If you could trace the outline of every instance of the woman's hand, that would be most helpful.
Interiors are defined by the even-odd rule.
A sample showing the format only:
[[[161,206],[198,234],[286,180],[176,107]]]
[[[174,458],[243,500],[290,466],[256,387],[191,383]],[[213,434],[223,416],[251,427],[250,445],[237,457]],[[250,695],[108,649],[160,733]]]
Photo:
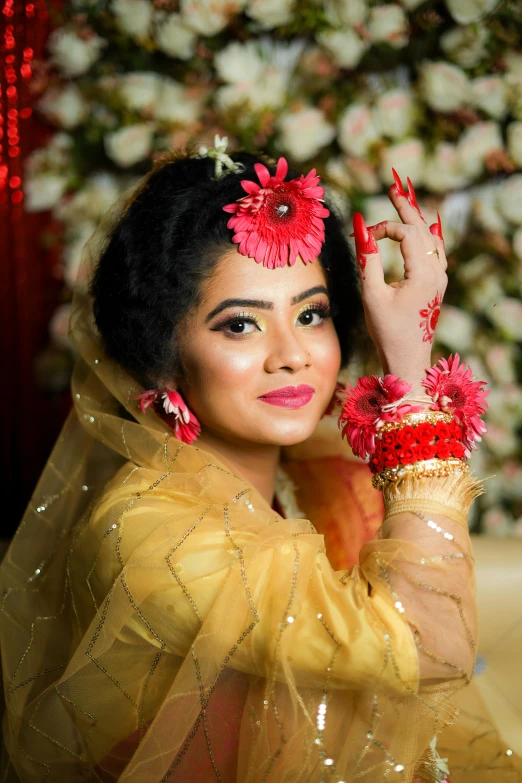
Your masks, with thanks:
[[[431,351],[434,333],[447,283],[447,262],[444,250],[440,221],[430,227],[425,223],[417,204],[413,187],[408,178],[409,191],[405,193],[400,179],[394,170],[395,184],[389,190],[388,194],[403,223],[387,221],[367,228],[360,213],[355,213],[353,220],[357,259],[361,282],[362,299],[367,327],[379,353],[384,372],[397,375],[414,385],[414,390],[418,389],[427,369],[431,364]],[[404,263],[404,279],[390,284],[385,283],[381,256],[376,241],[386,237],[400,242]]]

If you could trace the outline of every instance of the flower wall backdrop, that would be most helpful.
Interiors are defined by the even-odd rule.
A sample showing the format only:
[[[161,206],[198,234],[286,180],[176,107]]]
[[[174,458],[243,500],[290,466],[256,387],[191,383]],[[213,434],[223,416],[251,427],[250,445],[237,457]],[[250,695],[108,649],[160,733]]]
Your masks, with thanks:
[[[352,208],[362,209],[369,224],[395,217],[384,191],[392,181],[391,166],[413,179],[426,220],[431,223],[440,211],[450,263],[450,283],[437,329],[434,359],[457,350],[479,378],[489,381],[491,391],[484,444],[471,458],[476,474],[490,477],[487,494],[475,505],[474,527],[493,535],[522,534],[522,358],[522,5],[516,1],[472,0],[373,2],[366,0],[114,0],[108,2],[72,0],[49,40],[47,62],[39,63],[40,85],[39,110],[57,129],[49,144],[30,155],[26,172],[26,211],[52,210],[63,231],[43,239],[62,244],[64,302],[50,322],[51,339],[69,353],[66,333],[70,297],[77,280],[81,250],[104,210],[130,181],[147,170],[154,158],[193,139],[212,144],[216,133],[228,136],[229,145],[262,150],[276,158],[282,154],[306,173],[313,167],[335,191],[337,203],[348,219]],[[403,271],[397,244],[381,243],[387,278],[397,278]]]

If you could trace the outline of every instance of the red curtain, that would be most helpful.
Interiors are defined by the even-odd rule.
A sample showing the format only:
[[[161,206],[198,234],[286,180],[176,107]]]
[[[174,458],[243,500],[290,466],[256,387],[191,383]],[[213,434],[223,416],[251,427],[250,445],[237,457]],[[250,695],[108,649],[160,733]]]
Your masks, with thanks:
[[[54,229],[49,213],[26,214],[24,210],[24,163],[29,153],[36,147],[42,146],[52,131],[35,117],[33,106],[45,73],[43,65],[46,39],[60,9],[60,3],[41,0],[1,0],[0,120],[0,305],[2,376],[0,388],[2,478],[5,492],[1,518],[0,537],[7,537],[14,532],[58,433],[69,406],[68,394],[52,395],[38,388],[35,376],[35,360],[48,342],[48,322],[60,299],[61,282],[57,273],[59,263],[58,250],[47,250],[41,245],[44,232]]]

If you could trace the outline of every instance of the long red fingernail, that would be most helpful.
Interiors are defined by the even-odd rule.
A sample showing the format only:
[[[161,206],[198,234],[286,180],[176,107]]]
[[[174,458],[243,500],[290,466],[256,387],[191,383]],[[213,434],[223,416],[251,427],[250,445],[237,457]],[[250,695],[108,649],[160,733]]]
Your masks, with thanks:
[[[414,188],[412,183],[409,177],[407,177],[408,189],[408,194],[407,196],[409,204],[415,209],[423,220],[425,219],[422,214],[418,205]]]
[[[404,189],[403,186],[402,182],[397,172],[393,167],[392,169],[392,173],[394,178],[396,191],[397,191],[398,195],[405,197],[407,197],[407,194]]]
[[[353,215],[353,224],[356,247],[357,262],[361,273],[361,275],[366,266],[366,255],[373,254],[378,252],[378,246],[376,241],[372,234],[368,231],[362,215],[358,212]]]
[[[386,227],[389,221],[386,220],[370,226],[365,226],[368,232],[372,232],[377,231]],[[349,233],[349,237],[353,237],[355,236],[355,232]]]
[[[430,231],[433,235],[437,236],[442,240],[444,241],[443,238],[441,220],[440,215],[441,214],[437,213],[437,219],[438,217],[437,223],[430,225]]]

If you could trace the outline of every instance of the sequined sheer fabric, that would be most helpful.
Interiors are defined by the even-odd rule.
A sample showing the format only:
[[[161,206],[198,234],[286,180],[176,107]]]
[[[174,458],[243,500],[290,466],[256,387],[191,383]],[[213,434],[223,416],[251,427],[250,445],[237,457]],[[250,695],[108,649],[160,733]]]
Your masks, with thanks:
[[[2,567],[1,648],[6,709],[3,726],[6,751],[4,781],[213,781],[233,782],[397,781],[438,780],[430,745],[434,736],[457,719],[453,698],[470,680],[475,658],[476,618],[473,600],[474,570],[467,529],[454,523],[451,533],[416,520],[426,530],[418,546],[403,540],[393,516],[383,539],[381,496],[368,485],[358,495],[352,479],[362,467],[324,450],[332,437],[327,424],[309,446],[295,450],[285,467],[300,487],[303,509],[280,515],[229,465],[193,445],[181,445],[152,413],[141,415],[133,396],[142,389],[103,354],[92,321],[91,303],[85,292],[77,295],[71,329],[79,354],[73,380],[74,406]],[[507,758],[496,732],[489,731],[486,762],[473,749],[475,725],[462,725],[453,750],[461,755],[453,783],[522,780],[518,758]],[[91,265],[121,204],[108,217],[88,247],[84,264]]]

